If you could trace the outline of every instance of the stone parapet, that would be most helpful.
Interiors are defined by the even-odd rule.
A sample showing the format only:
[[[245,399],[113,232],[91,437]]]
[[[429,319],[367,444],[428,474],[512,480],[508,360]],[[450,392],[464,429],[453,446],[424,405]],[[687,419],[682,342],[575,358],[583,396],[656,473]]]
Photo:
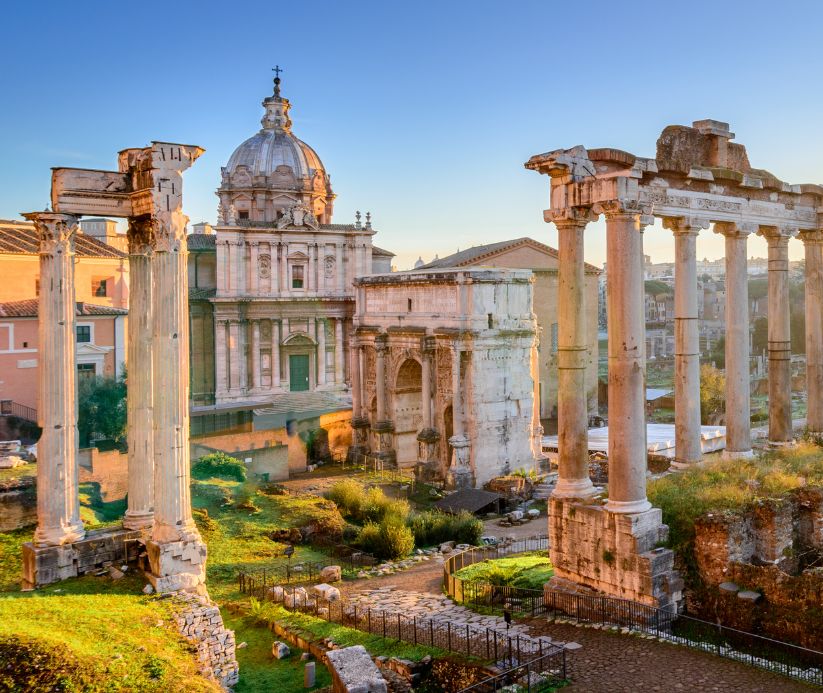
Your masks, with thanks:
[[[141,547],[140,540],[142,535],[140,531],[117,528],[88,532],[84,539],[59,546],[47,546],[39,547],[30,542],[23,544],[23,560],[22,589],[28,590],[66,579],[76,577],[108,566],[136,562]]]
[[[550,502],[550,553],[557,577],[615,596],[662,608],[677,608],[682,598],[683,583],[678,572],[674,570],[674,552],[658,546],[667,537],[668,527],[662,523],[662,510],[655,508],[639,513],[613,513],[598,505],[589,505],[552,498]]]

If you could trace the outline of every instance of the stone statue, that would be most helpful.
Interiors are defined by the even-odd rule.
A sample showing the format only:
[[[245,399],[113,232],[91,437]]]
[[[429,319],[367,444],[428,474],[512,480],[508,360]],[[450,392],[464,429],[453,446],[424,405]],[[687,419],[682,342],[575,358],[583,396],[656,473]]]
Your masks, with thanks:
[[[228,213],[227,223],[230,227],[236,225],[237,219],[237,211],[234,205],[230,203]]]

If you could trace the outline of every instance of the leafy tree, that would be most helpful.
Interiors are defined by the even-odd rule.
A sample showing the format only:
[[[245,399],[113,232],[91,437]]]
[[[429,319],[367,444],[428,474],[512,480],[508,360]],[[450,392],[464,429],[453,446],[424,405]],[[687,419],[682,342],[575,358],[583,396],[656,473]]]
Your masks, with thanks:
[[[126,377],[125,372],[120,377],[98,376],[78,379],[78,427],[81,445],[88,445],[94,437],[113,440],[118,443],[122,442],[126,433]]]
[[[768,349],[768,320],[764,317],[755,319],[754,324],[754,329],[752,335],[752,354],[757,355]]]
[[[710,365],[705,364],[700,367],[700,386],[701,420],[702,424],[708,425],[713,417],[725,410],[725,396],[726,378],[722,371]]]

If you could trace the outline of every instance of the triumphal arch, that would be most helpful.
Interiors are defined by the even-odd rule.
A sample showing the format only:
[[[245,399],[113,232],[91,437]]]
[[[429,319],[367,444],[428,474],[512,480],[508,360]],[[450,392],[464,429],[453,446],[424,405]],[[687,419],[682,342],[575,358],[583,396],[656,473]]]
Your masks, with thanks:
[[[155,142],[148,147],[120,151],[117,172],[56,167],[52,173],[51,211],[26,214],[40,235],[39,347],[39,411],[43,433],[38,445],[37,494],[37,527],[33,542],[24,545],[23,585],[29,588],[87,572],[108,563],[129,560],[145,548],[148,560],[147,576],[157,591],[204,590],[206,550],[192,519],[189,484],[189,349],[186,217],[182,210],[182,174],[205,151],[197,146]],[[86,533],[79,512],[76,442],[74,238],[81,215],[127,218],[131,281],[129,298],[127,431],[128,441],[128,505],[122,527]]]
[[[823,188],[815,184],[787,184],[765,170],[751,167],[745,147],[733,141],[728,123],[702,119],[691,127],[669,126],[659,136],[655,158],[645,158],[614,148],[587,149],[582,146],[532,156],[525,167],[551,177],[550,206],[544,219],[555,224],[559,234],[559,480],[550,503],[551,556],[558,576],[608,593],[657,605],[672,606],[681,599],[682,582],[673,569],[673,552],[658,545],[666,533],[660,510],[652,507],[646,497],[645,350],[643,307],[643,231],[657,218],[673,233],[675,246],[675,356],[676,466],[687,467],[700,461],[700,398],[695,240],[699,230],[711,227],[726,239],[726,457],[751,457],[747,237],[754,232],[768,241],[769,445],[776,447],[792,444],[788,253],[788,240],[798,235],[805,245],[806,275],[805,293],[808,408],[807,428],[816,433],[823,431],[823,240],[820,212],[823,207]],[[585,352],[583,250],[585,226],[601,215],[606,219],[607,259],[609,424],[609,489],[606,503],[592,501],[595,491],[588,474],[586,401],[581,357]]]

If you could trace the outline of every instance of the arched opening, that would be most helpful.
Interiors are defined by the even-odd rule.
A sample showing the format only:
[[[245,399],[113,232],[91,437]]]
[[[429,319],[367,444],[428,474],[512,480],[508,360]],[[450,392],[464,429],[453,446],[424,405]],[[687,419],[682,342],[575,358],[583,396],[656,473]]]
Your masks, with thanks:
[[[398,370],[395,389],[393,418],[395,429],[395,446],[398,466],[412,466],[417,463],[418,452],[417,435],[422,425],[422,368],[419,362],[413,359],[406,359]]]

